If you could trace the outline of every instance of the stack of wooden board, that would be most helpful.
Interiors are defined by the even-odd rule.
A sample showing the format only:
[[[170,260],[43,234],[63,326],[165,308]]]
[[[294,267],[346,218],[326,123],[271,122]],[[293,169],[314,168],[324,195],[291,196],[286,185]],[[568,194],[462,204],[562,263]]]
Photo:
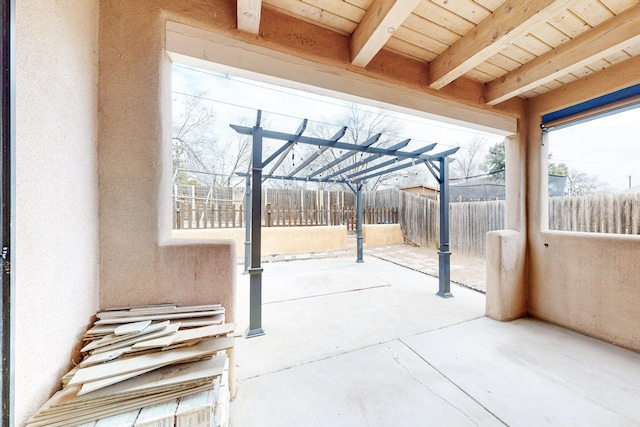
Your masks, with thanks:
[[[56,393],[28,422],[27,426],[67,426],[80,424],[119,414],[123,414],[148,406],[174,402],[180,398],[215,389],[224,370],[227,354],[221,351],[233,348],[233,338],[229,336],[235,328],[233,324],[224,323],[224,308],[219,305],[182,307],[171,305],[162,305],[136,308],[109,310],[96,314],[98,319],[84,336],[83,360],[62,379],[63,389]]]

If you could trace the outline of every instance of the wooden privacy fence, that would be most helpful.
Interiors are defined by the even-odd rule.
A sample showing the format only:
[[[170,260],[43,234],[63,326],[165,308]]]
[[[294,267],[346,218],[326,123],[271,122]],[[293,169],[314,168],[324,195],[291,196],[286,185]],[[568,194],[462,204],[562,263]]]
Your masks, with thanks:
[[[504,201],[490,201],[488,202],[474,202],[450,203],[450,248],[452,252],[467,255],[484,257],[486,249],[486,232],[504,228]],[[439,202],[435,200],[421,196],[400,191],[400,211],[399,220],[405,239],[420,246],[438,248],[439,244]]]
[[[570,197],[555,197],[549,199],[549,229],[554,230],[625,234],[640,235],[640,194],[595,194],[591,195]]]
[[[262,214],[264,227],[289,226],[311,226],[346,225],[349,230],[356,230],[357,224],[357,212],[355,207],[342,207],[336,206],[331,209],[302,209],[296,206],[275,208],[269,203],[265,207]],[[204,203],[177,202],[174,212],[174,229],[226,228],[238,228],[246,226],[243,206],[239,204],[215,205],[208,206]],[[369,224],[398,223],[398,208],[366,207],[363,211],[363,224]]]

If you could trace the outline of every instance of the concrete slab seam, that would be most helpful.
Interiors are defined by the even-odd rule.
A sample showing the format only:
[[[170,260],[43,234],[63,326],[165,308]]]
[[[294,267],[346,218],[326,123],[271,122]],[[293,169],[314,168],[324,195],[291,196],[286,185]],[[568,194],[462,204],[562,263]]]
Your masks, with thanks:
[[[484,405],[455,382],[435,366],[426,359],[400,338],[401,339],[397,339],[413,353],[427,364],[439,374],[472,400],[494,417],[501,423],[506,426],[509,425],[496,414]]]
[[[387,287],[391,287],[391,284],[387,284],[383,285],[379,285],[368,287],[347,290],[341,291],[331,292],[322,294],[312,295],[282,300],[267,302],[263,303],[263,305],[266,305],[287,302],[301,300],[314,298],[319,297],[335,295],[340,294],[363,291],[374,289]]]
[[[397,365],[404,371],[405,371],[409,378],[422,386],[426,389],[431,393],[439,398],[443,402],[457,411],[470,421],[476,425],[478,425],[470,416],[461,409],[454,405],[441,395],[434,390],[427,384],[422,381],[413,375],[411,371],[400,361],[398,356],[396,352],[390,347],[386,344],[383,345],[393,354],[393,358]],[[408,347],[405,343],[399,340],[402,344]],[[444,377],[447,381],[451,381],[448,378]],[[412,353],[417,354],[412,350],[411,348]],[[437,372],[442,375],[439,371]]]

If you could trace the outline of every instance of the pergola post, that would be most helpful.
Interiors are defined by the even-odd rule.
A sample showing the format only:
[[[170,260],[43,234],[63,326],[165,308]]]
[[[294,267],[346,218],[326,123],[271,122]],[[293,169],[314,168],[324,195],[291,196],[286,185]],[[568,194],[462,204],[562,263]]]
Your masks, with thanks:
[[[438,253],[439,255],[439,288],[437,295],[444,298],[449,298],[453,296],[450,291],[450,258],[451,254],[449,246],[449,158],[445,156],[439,159],[440,167],[440,203],[439,207],[440,217],[440,241]]]
[[[247,338],[264,335],[264,331],[261,322],[262,296],[262,284],[261,251],[261,237],[262,171],[262,128],[258,126],[253,126],[252,173],[251,198],[251,265],[249,269],[250,279],[250,320],[248,329],[246,333]]]
[[[244,272],[245,274],[249,272],[250,265],[251,251],[251,233],[250,235],[251,226],[251,176],[247,174],[245,178],[245,230],[244,253]]]
[[[363,219],[362,192],[362,188],[363,184],[359,183],[357,185],[356,197],[357,205],[357,263],[363,263],[363,223],[362,225]]]

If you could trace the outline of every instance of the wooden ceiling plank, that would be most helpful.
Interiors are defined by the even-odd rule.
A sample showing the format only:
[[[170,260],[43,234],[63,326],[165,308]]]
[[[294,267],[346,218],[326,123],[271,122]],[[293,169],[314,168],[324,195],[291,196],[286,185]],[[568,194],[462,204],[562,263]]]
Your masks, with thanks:
[[[525,64],[520,68],[511,72],[487,85],[487,104],[494,105],[565,74],[572,73],[578,76],[583,76],[593,72],[585,66],[603,57],[617,52],[635,41],[640,40],[640,4],[611,19],[590,31],[560,46],[550,53],[541,56]]]
[[[506,1],[504,0],[473,0],[477,3],[481,5],[485,8],[491,11],[494,11]]]
[[[621,50],[619,51],[614,53],[603,58],[612,64],[616,64],[616,63],[624,61],[630,58],[631,56],[625,50]]]
[[[509,46],[508,46],[503,50],[499,53],[509,58],[522,64],[530,61],[536,57],[530,52],[514,44]]]
[[[491,11],[474,2],[473,0],[459,0],[455,1],[445,0],[431,0],[432,2],[469,21],[477,25],[485,19],[491,14]]]
[[[572,39],[561,31],[552,25],[546,22],[541,24],[536,26],[530,30],[531,34],[544,43],[554,48]]]
[[[258,34],[259,32],[260,21],[262,5],[262,0],[237,0],[237,28],[239,30],[254,34]]]
[[[516,40],[513,44],[520,47],[525,50],[531,53],[536,57],[540,56],[552,50],[552,46],[545,43],[532,34],[528,34]]]
[[[298,0],[278,0],[275,2],[267,0],[262,3],[271,7],[271,8],[306,22],[344,34],[351,34],[357,26],[357,23],[347,19]]]
[[[412,12],[407,18],[403,24],[403,26],[420,33],[427,35],[448,45],[449,46],[459,40],[460,36],[454,32],[443,27]]]
[[[388,41],[391,36],[402,24],[411,13],[420,0],[374,0],[357,27],[353,33],[350,42],[352,60],[352,64],[356,66],[365,67],[384,45]]]
[[[611,12],[615,14],[619,14],[638,3],[637,0],[600,0],[603,5],[607,7]]]
[[[549,20],[548,22],[560,31],[572,38],[576,37],[592,28],[585,21],[581,19],[571,11],[567,11],[557,15]]]
[[[519,38],[527,34],[529,28],[554,16],[567,7],[567,2],[551,0],[533,0],[525,3],[519,0],[509,0],[499,7],[495,12],[464,36],[430,64],[430,86],[435,89],[440,89],[494,55]]]
[[[368,9],[372,2],[372,0],[346,0],[344,1],[348,3],[358,7],[364,10],[365,11]]]
[[[475,24],[431,1],[421,1],[414,10],[414,13],[421,17],[437,24],[459,35],[460,37],[475,27]]]
[[[610,10],[597,1],[589,0],[583,0],[569,8],[574,13],[592,27],[599,25],[614,16]]]
[[[507,56],[502,53],[498,53],[486,61],[487,62],[494,65],[499,67],[507,71],[511,71],[521,66],[523,64],[517,61],[512,58]]]
[[[428,62],[434,59],[438,55],[428,50],[408,42],[397,37],[392,37],[385,46],[385,48],[399,53],[403,55],[423,61]]]
[[[331,12],[335,15],[340,16],[356,23],[360,22],[365,14],[365,10],[342,0],[337,1],[333,0],[304,0],[305,3],[309,4],[325,11]]]
[[[433,39],[424,34],[416,32],[406,27],[399,27],[392,37],[400,39],[432,52],[439,54],[447,49],[449,46],[435,39]]]

